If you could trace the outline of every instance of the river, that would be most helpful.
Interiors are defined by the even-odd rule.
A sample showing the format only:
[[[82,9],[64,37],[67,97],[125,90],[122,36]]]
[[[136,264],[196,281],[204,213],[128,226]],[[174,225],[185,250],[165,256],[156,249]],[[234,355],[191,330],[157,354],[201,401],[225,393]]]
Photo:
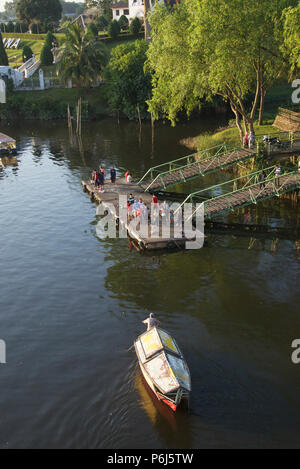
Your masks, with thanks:
[[[84,153],[70,145],[66,123],[21,122],[16,125],[1,124],[1,131],[16,138],[19,146],[18,166],[0,169],[0,257],[1,261],[0,338],[6,342],[7,363],[0,365],[1,392],[0,448],[180,448],[299,447],[300,404],[300,366],[291,362],[291,342],[300,337],[299,294],[300,257],[292,241],[252,240],[246,237],[209,235],[207,245],[201,250],[148,256],[129,249],[127,240],[100,240],[96,233],[96,207],[82,190],[81,182],[100,162],[107,167],[128,168],[139,175],[151,166],[188,154],[188,150],[178,143],[181,139],[218,127],[218,122],[196,121],[173,128],[162,123],[157,127],[153,150],[150,129],[146,125],[139,143],[136,124],[106,119],[98,122],[84,124],[83,135]],[[193,386],[189,412],[179,412],[176,416],[156,403],[142,381],[135,354],[130,348],[134,340],[144,329],[141,321],[153,311],[166,329],[177,339],[190,368]],[[293,223],[300,212],[285,202],[274,200],[246,212],[248,216],[283,226]]]

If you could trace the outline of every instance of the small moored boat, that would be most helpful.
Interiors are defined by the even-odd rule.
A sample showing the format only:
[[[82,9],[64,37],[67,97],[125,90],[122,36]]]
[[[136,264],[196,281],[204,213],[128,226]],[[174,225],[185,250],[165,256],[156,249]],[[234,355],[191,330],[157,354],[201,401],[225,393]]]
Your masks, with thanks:
[[[16,155],[17,151],[16,150],[16,141],[12,138],[2,133],[0,133],[0,155]]]
[[[180,404],[186,401],[188,403],[189,396],[191,391],[191,381],[189,369],[179,348],[175,341],[170,334],[158,327],[153,327],[138,337],[134,344],[140,367],[144,377],[147,383],[158,399],[166,404],[175,412]]]

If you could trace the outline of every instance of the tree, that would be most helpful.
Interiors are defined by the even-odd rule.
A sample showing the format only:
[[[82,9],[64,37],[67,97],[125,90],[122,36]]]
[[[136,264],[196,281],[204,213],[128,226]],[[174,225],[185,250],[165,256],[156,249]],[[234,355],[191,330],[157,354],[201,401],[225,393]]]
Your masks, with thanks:
[[[16,11],[16,6],[17,0],[14,0],[10,1],[6,1],[4,7],[4,11],[6,14],[8,18],[15,17]]]
[[[121,30],[128,30],[129,26],[129,22],[127,17],[124,15],[122,15],[119,20],[119,25]]]
[[[53,47],[53,43],[57,42],[56,41],[56,38],[54,34],[50,31],[48,31],[46,35],[45,41],[45,45],[46,44],[51,48]]]
[[[34,34],[39,34],[40,30],[38,25],[37,23],[33,23],[32,25],[31,23],[31,33]]]
[[[22,55],[22,59],[24,64],[27,60],[28,60],[33,57],[33,52],[31,48],[27,45],[26,44],[23,48]]]
[[[283,52],[288,59],[291,67],[291,71],[292,75],[295,74],[300,67],[300,3],[294,8],[289,8],[285,10],[283,15],[284,23],[283,33],[284,37]]]
[[[82,86],[88,87],[93,85],[97,79],[100,79],[102,75],[102,70],[108,61],[108,53],[104,44],[100,41],[81,30],[77,25],[71,24],[65,31],[65,39],[60,49],[59,56],[60,61],[59,66],[59,72],[64,80],[73,79]]]
[[[131,34],[134,34],[132,35],[137,36],[141,29],[141,25],[140,20],[136,17],[131,21],[129,29],[130,29]]]
[[[9,21],[6,27],[6,31],[9,33],[15,32],[14,31],[14,25],[12,21]]]
[[[152,41],[150,45],[148,66],[154,73],[153,83],[154,87],[153,97],[149,104],[149,109],[157,118],[160,113],[166,115],[174,125],[178,114],[182,109],[190,114],[194,108],[199,107],[203,99],[209,100],[216,96],[220,96],[230,104],[242,140],[244,131],[252,131],[260,99],[262,110],[267,89],[282,72],[284,63],[280,48],[279,31],[281,27],[281,16],[285,6],[298,1],[275,0],[246,2],[242,0],[189,0],[171,9],[156,5],[150,19],[152,29]]]
[[[52,65],[54,60],[53,55],[51,49],[51,47],[46,41],[41,51],[40,58],[41,64],[47,66]]]
[[[88,34],[92,36],[93,37],[98,37],[98,30],[97,26],[93,23],[91,23],[88,28]]]
[[[119,45],[112,50],[109,63],[105,70],[106,85],[106,93],[109,104],[112,110],[117,113],[122,112],[130,119],[139,119],[146,118],[148,114],[146,101],[151,97],[151,75],[143,70],[147,56],[148,43],[143,40]]]
[[[117,39],[120,33],[120,26],[118,22],[119,21],[114,20],[109,24],[108,29],[108,35],[113,39]]]
[[[47,21],[47,23],[58,23],[61,17],[62,12],[62,8],[61,4],[59,0],[18,0],[16,6],[16,12],[17,16],[20,21],[24,21],[30,24],[35,22],[42,25]]]
[[[87,8],[97,7],[99,10],[100,15],[104,16],[108,21],[109,23],[112,19],[112,11],[110,7],[111,3],[114,3],[110,0],[85,0],[86,9]]]
[[[9,65],[8,60],[7,54],[4,47],[3,42],[2,35],[0,32],[0,65],[3,66],[7,66]]]
[[[106,30],[109,23],[105,16],[101,15],[97,20],[97,26],[99,31],[104,31]]]

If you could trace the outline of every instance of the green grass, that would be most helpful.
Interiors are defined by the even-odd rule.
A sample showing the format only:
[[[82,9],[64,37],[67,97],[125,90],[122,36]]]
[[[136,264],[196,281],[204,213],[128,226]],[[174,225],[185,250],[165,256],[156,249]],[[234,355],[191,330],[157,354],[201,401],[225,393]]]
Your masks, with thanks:
[[[233,147],[241,147],[239,132],[237,128],[229,128],[216,133],[211,135],[209,134],[200,135],[197,139],[197,150],[199,151],[207,149],[220,144],[225,143]],[[272,125],[264,125],[260,126],[256,125],[254,126],[255,130],[256,140],[261,141],[264,135],[277,136],[284,140],[288,139],[290,133],[281,131]]]
[[[8,55],[9,64],[11,67],[16,68],[22,65],[23,62],[22,57],[23,46],[27,45],[31,48],[37,59],[40,57],[40,54],[44,44],[44,43],[45,42],[40,40],[36,41],[32,40],[34,41],[21,41],[19,49],[6,49],[7,57]]]
[[[263,135],[278,136],[283,140],[288,139],[288,132],[283,132],[276,128],[273,124],[278,113],[278,107],[285,107],[292,109],[298,110],[299,106],[293,106],[291,99],[293,89],[287,81],[280,80],[270,89],[266,97],[264,117],[262,126],[255,125],[255,132],[257,140],[261,142]],[[198,151],[200,151],[214,146],[219,144],[226,143],[231,146],[237,147],[241,146],[240,138],[238,129],[234,126],[218,132],[214,134],[204,134],[196,138],[196,144]]]

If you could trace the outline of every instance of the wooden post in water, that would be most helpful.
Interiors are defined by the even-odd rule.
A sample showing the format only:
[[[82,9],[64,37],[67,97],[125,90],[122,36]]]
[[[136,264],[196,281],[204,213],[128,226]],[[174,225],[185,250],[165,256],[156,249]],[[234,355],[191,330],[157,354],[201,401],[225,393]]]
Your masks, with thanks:
[[[70,110],[70,106],[68,105],[68,123],[69,133],[70,141],[71,145],[73,141],[73,129],[71,115]]]
[[[76,131],[77,135],[81,137],[81,107],[82,109],[81,102],[81,98],[79,98],[77,108],[77,127]]]
[[[142,124],[140,110],[139,103],[137,106],[138,119],[139,123],[139,143],[141,146],[142,136]]]

